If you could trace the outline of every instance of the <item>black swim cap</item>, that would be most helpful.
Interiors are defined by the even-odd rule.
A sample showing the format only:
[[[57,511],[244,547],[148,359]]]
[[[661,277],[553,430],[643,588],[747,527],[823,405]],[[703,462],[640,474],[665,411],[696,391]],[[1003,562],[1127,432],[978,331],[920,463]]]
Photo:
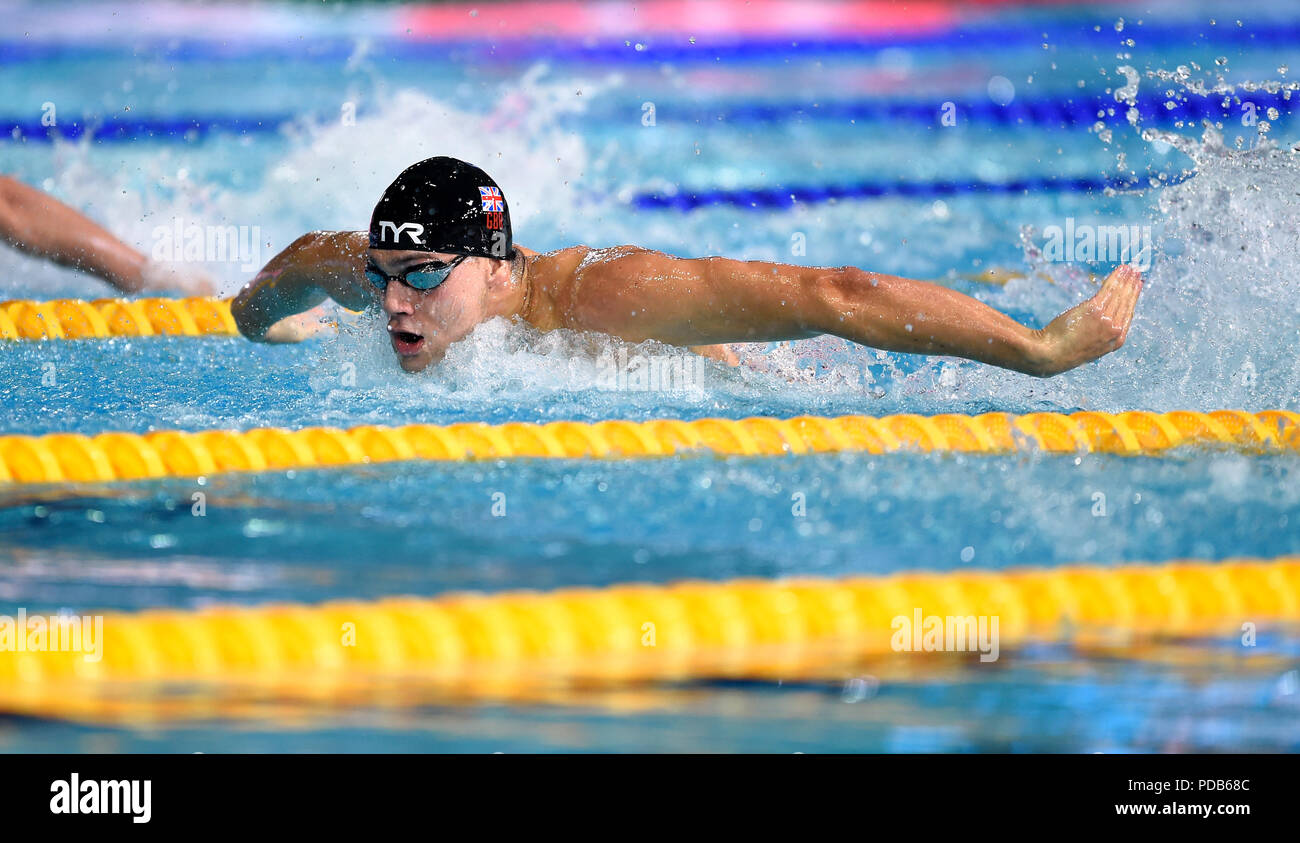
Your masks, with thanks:
[[[451,157],[433,157],[412,165],[402,172],[385,191],[373,211],[369,233],[370,249],[415,250],[504,259],[514,258],[510,218],[505,198],[496,182],[480,168]]]

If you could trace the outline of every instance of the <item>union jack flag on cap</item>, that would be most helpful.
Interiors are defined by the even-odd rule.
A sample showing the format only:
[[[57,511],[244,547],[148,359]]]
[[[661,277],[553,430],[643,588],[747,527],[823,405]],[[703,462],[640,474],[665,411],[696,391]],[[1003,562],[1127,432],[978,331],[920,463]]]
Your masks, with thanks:
[[[481,195],[482,205],[482,210],[486,212],[500,212],[504,211],[504,203],[502,194],[499,188],[495,186],[486,187],[480,185],[479,190]]]

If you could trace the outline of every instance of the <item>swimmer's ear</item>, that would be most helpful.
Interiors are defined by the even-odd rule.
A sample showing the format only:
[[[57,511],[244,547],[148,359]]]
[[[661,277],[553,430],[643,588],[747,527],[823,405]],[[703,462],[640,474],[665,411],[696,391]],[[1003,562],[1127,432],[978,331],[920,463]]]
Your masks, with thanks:
[[[488,284],[495,288],[503,288],[510,283],[512,271],[512,261],[507,259],[481,258],[493,264],[489,269]]]

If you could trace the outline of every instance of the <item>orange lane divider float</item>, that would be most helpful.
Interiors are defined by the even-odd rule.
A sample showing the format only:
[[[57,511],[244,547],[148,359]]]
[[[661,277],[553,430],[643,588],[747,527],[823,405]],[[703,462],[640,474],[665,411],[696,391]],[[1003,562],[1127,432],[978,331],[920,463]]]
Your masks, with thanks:
[[[72,434],[0,435],[0,483],[94,482],[411,460],[455,461],[509,458],[623,458],[703,451],[726,456],[780,455],[837,452],[1087,453],[1152,455],[1187,446],[1210,446],[1246,452],[1294,452],[1300,449],[1300,414],[1287,411],[1224,411],[1205,413],[1185,411],[1158,413],[1135,411],[1113,414],[1099,412],[920,416],[916,415],[724,419],[529,423],[380,426],[232,431]]]
[[[921,630],[899,639],[920,609],[927,630],[933,618],[974,621],[960,648],[975,665],[978,651],[988,654],[993,618],[1000,651],[1036,642],[1135,648],[1165,640],[1238,635],[1247,622],[1260,628],[1300,622],[1300,556],[1273,559],[1191,560],[1158,565],[1086,566],[998,571],[910,572],[884,576],[620,585],[539,593],[458,594],[305,605],[163,609],[103,615],[96,641],[55,650],[30,636],[19,649],[0,618],[0,711],[92,718],[152,696],[174,700],[187,683],[199,683],[207,714],[217,713],[212,699],[343,701],[383,688],[388,695],[425,684],[460,694],[508,692],[522,683],[617,683],[714,678],[847,677],[866,660],[922,660],[931,655]],[[980,617],[986,620],[983,644],[974,640]]]
[[[208,297],[184,298],[101,299],[93,301],[70,299],[45,301],[15,300],[0,302],[0,339],[21,340],[105,338],[118,336],[182,335],[187,336],[210,335],[234,336],[239,333],[231,314],[230,300]]]

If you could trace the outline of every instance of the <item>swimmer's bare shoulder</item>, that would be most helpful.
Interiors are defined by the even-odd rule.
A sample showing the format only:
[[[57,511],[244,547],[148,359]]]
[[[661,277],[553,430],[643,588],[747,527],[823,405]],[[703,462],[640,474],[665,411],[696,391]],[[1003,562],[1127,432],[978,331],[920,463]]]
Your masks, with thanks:
[[[517,247],[529,262],[529,278],[536,302],[529,308],[528,320],[542,330],[562,328],[599,331],[635,341],[646,338],[625,331],[619,312],[633,306],[638,293],[644,286],[645,265],[636,258],[660,254],[651,250],[629,245],[597,249],[582,244],[540,255],[521,246]],[[688,345],[695,354],[738,366],[738,356],[726,345]],[[588,271],[598,266],[600,271]]]
[[[597,331],[636,341],[649,337],[630,336],[624,331],[625,313],[630,307],[634,309],[638,290],[644,286],[644,266],[628,259],[638,254],[652,254],[651,250],[626,245],[603,248],[577,246],[554,253],[559,258],[553,267],[562,276],[557,287],[555,300],[562,327],[583,331]]]
[[[525,316],[530,323],[541,330],[546,331],[562,328],[574,328],[571,318],[576,300],[576,270],[591,249],[584,245],[577,245],[541,254],[516,243],[516,248],[526,259],[532,301]]]

